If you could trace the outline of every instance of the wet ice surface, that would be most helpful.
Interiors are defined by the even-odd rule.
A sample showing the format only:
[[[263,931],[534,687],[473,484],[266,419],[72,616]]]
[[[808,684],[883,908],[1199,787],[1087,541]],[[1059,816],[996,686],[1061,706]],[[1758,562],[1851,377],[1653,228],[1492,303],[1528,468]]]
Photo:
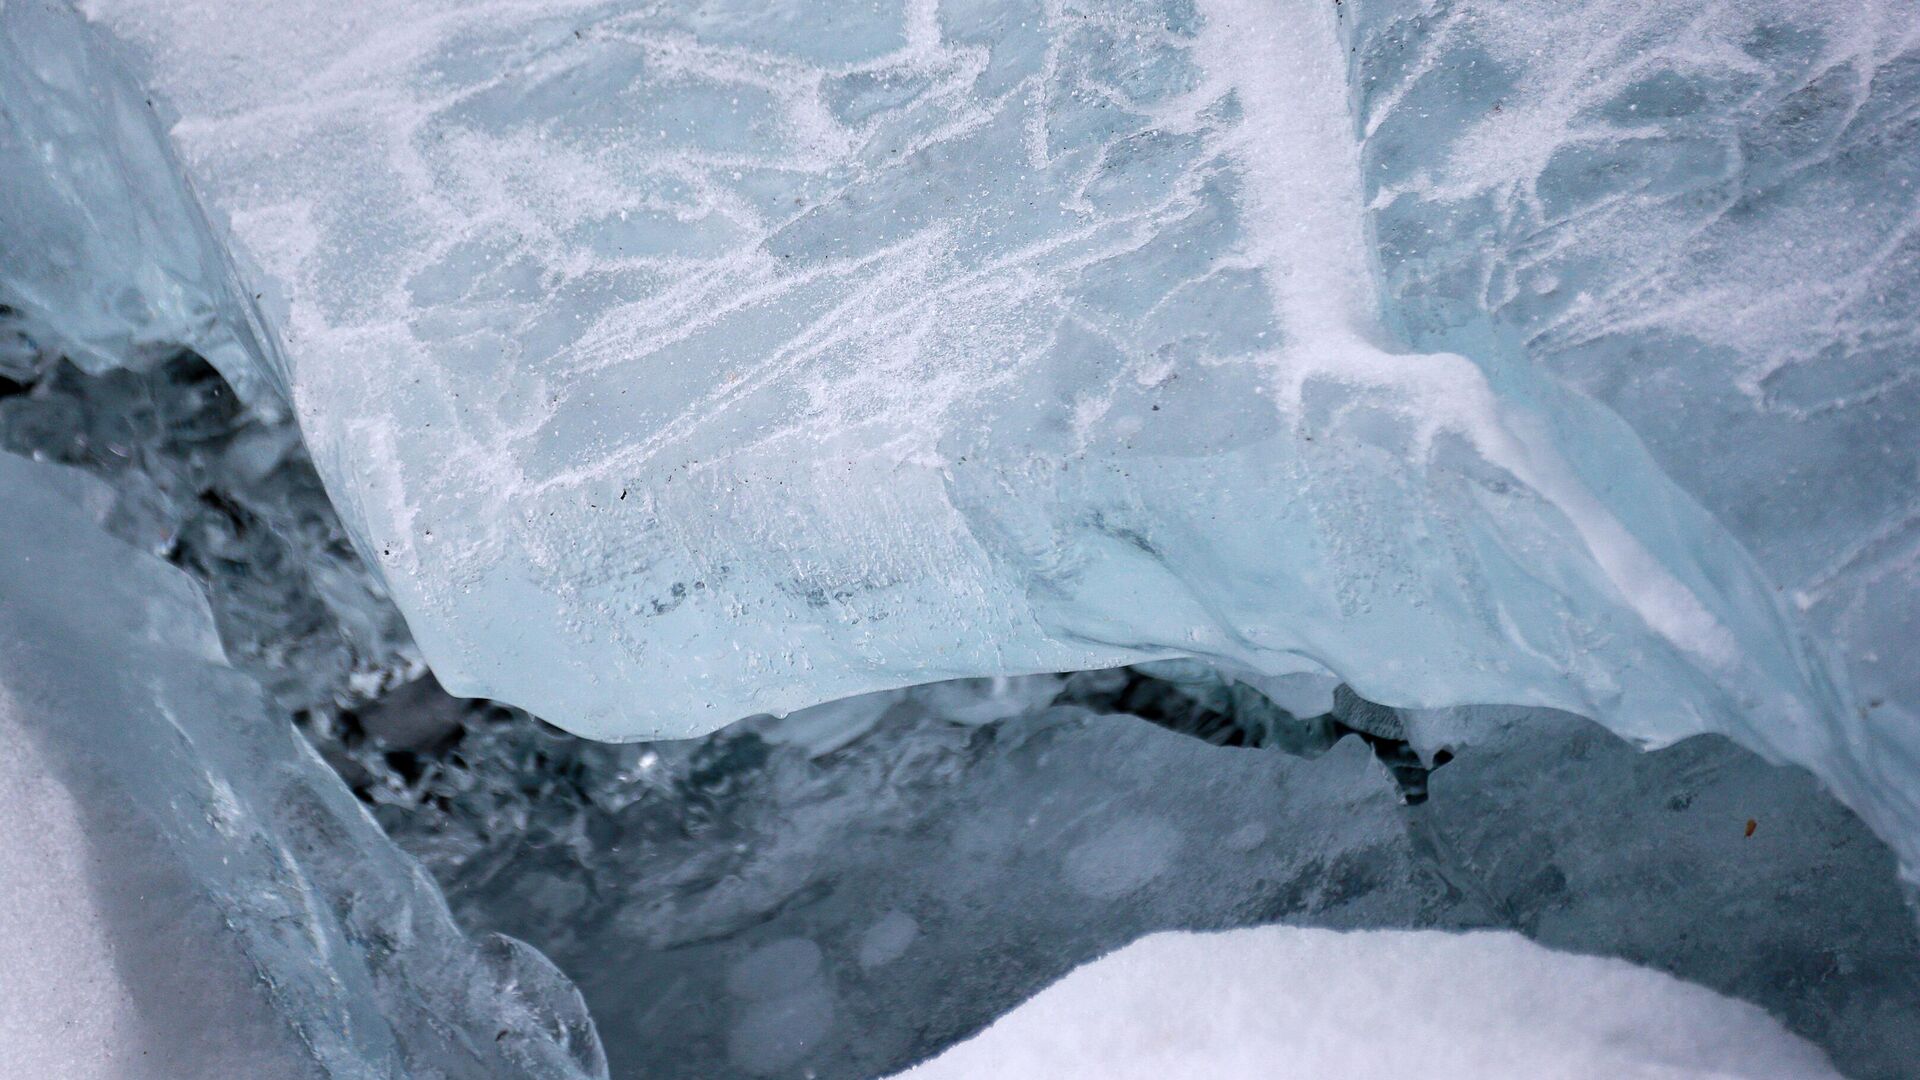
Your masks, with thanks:
[[[1123,940],[1139,919],[1217,919],[1223,897],[1248,920],[1293,893],[1347,912],[1356,922],[1411,917],[1417,894],[1375,896],[1354,885],[1376,875],[1405,877],[1404,853],[1395,851],[1392,788],[1357,747],[1292,783],[1239,784],[1233,771],[1221,778],[1229,796],[1196,808],[1193,788],[1168,781],[1204,745],[1136,722],[1118,731],[1091,728],[1071,709],[1063,716],[983,730],[927,722],[847,749],[852,758],[823,768],[792,748],[771,752],[756,736],[722,739],[693,760],[681,797],[645,800],[615,815],[589,811],[561,830],[583,838],[573,853],[519,840],[446,868],[452,894],[473,919],[509,918],[560,929],[540,946],[556,957],[572,957],[607,1038],[626,1048],[623,1075],[797,1075],[810,1065],[844,1075],[878,1074],[963,1034],[1066,968]],[[1244,853],[1262,846],[1257,831],[1293,816],[1322,834],[1272,860],[1222,865],[1205,857],[1210,836],[1237,834]],[[1113,799],[1103,773],[1131,791],[1159,783],[1163,798]],[[446,841],[456,830],[408,815]],[[776,980],[753,974],[763,964],[787,973]]]
[[[1623,958],[1762,1006],[1856,1077],[1902,1077],[1920,1048],[1920,945],[1887,849],[1803,773],[1775,768],[1715,737],[1643,754],[1584,720],[1536,710],[1484,710],[1399,717],[1445,763],[1420,779],[1428,798],[1413,805],[1381,759],[1417,753],[1403,744],[1327,738],[1332,716],[1306,722],[1160,682],[1125,697],[1158,722],[1065,702],[1115,702],[1125,677],[1112,673],[938,686],[829,706],[864,734],[823,747],[818,715],[756,722],[691,743],[613,746],[582,742],[495,707],[474,705],[429,753],[406,752],[407,780],[381,771],[380,732],[400,722],[380,705],[353,718],[364,786],[381,821],[437,874],[462,918],[532,940],[579,982],[607,1042],[614,1076],[871,1076],[901,1067],[970,1033],[1070,969],[1146,932],[1281,923],[1338,928],[1513,928],[1552,948]]]

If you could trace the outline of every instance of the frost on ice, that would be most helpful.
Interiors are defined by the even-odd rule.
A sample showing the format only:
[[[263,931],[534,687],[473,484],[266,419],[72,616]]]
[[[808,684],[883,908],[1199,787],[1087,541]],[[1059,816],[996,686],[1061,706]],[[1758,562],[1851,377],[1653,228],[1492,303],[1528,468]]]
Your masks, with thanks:
[[[1881,653],[1911,619],[1909,465],[1910,227],[1912,28],[1894,9],[1865,8],[1834,32],[1816,5],[1488,5],[1127,3],[273,5],[236,19],[225,5],[93,0],[84,10],[157,104],[58,93],[108,56],[54,7],[9,3],[8,170],[43,178],[46,198],[0,202],[7,223],[71,220],[80,235],[9,264],[6,301],[45,336],[104,341],[40,286],[137,252],[160,265],[109,294],[252,386],[283,388],[337,504],[450,689],[512,701],[586,735],[626,738],[705,731],[739,717],[950,676],[1068,670],[1187,655],[1254,676],[1330,670],[1376,700],[1429,705],[1494,700],[1569,708],[1654,742],[1714,729],[1817,770],[1889,837],[1917,836],[1907,686]],[[1859,705],[1801,638],[1808,625],[1849,645],[1848,672],[1876,687]],[[125,226],[127,193],[170,192],[159,247]],[[71,144],[139,148],[106,161],[41,150]]]

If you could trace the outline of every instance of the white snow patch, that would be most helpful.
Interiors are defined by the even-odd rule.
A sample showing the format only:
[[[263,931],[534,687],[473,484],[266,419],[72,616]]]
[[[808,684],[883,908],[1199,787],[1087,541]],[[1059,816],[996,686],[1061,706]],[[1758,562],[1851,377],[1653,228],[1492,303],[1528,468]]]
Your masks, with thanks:
[[[13,1077],[90,1079],[124,1076],[139,1047],[133,1000],[117,973],[84,862],[90,846],[71,795],[48,772],[5,697],[0,700],[0,811],[7,825],[0,833],[0,1073]]]
[[[901,1076],[901,1080],[1076,1080],[1233,1080],[1256,1077],[1337,1080],[1405,1076],[1436,1080],[1655,1080],[1838,1077],[1817,1049],[1788,1033],[1761,1009],[1624,961],[1558,953],[1509,933],[1452,934],[1432,931],[1340,932],[1273,926],[1210,934],[1175,932],[1149,936],[1072,972],[977,1036]]]

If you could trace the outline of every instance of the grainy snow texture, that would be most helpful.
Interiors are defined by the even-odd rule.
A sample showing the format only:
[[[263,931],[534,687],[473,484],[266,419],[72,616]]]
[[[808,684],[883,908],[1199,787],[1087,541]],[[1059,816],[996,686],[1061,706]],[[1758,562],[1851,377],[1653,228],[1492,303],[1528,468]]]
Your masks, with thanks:
[[[26,734],[0,700],[0,736],[8,751],[0,756],[0,807],[10,826],[0,837],[0,952],[7,984],[0,996],[0,1055],[20,1076],[109,1076],[129,1057],[138,1057],[140,1042],[134,1031],[134,1006],[113,967],[111,950],[86,877],[84,827],[71,795],[50,777]]]
[[[1445,1080],[1523,1077],[1563,1080],[1812,1080],[1839,1077],[1818,1053],[1753,1007],[1624,962],[1553,952],[1510,933],[1350,932],[1271,927],[1216,934],[1154,934],[1078,969],[978,1035],[899,1077],[903,1080],[1210,1080],[1214,1078],[1291,1077],[1346,1080],[1409,1075]]]
[[[56,91],[100,59],[60,8],[12,0],[0,15],[24,52],[9,78],[8,170],[52,172],[43,204],[0,197],[0,221],[73,221],[87,236],[26,251],[84,278],[115,244],[160,258],[113,213],[66,212],[122,193],[44,146],[172,143],[215,234],[168,248],[164,289],[137,281],[109,296],[231,367],[258,308],[264,329],[239,382],[286,391],[327,486],[449,689],[512,701],[576,732],[617,739],[704,731],[739,717],[950,676],[1072,670],[1190,654],[1248,674],[1329,669],[1373,699],[1407,706],[1506,701],[1578,711],[1649,742],[1713,729],[1815,770],[1914,862],[1920,819],[1912,687],[1892,651],[1912,630],[1912,289],[1914,28],[1899,4],[1855,6],[1837,32],[1823,3],[1511,3],[925,0],[907,2],[331,4],[88,0],[93,29],[118,38],[154,109],[82,110]],[[51,339],[94,340],[28,287],[61,275],[40,265],[4,276],[8,302]],[[1802,637],[1808,625],[1845,650],[1861,701]],[[132,192],[174,191],[177,177],[133,177]],[[166,155],[127,153],[125,170],[161,169]]]

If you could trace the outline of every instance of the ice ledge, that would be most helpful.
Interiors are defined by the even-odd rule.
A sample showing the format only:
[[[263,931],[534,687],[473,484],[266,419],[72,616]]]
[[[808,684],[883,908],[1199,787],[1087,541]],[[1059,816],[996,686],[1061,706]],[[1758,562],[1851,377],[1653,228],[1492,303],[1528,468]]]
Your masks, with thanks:
[[[225,252],[118,68],[91,97],[58,92],[110,62],[73,19],[45,3],[6,5],[7,41],[35,55],[7,87],[5,166],[58,197],[1,204],[28,260],[0,282],[31,332],[134,362],[146,340],[255,349],[254,381],[286,386],[330,491],[448,687],[518,703],[579,732],[612,739],[706,731],[737,717],[949,676],[1067,670],[1190,654],[1249,673],[1332,670],[1374,699],[1409,705],[1507,701],[1579,711],[1646,742],[1713,730],[1817,771],[1915,863],[1920,784],[1881,769],[1908,744],[1844,726],[1851,711],[1739,545],[1654,467],[1631,428],[1491,340],[1460,355],[1408,354],[1380,331],[1337,13],[1320,5],[1097,6],[1090,12],[928,2],[847,15],[831,35],[764,37],[766,22],[817,25],[818,7],[789,1],[745,21],[690,7],[332,7],[321,21],[293,3],[231,12],[105,0],[90,15],[138,50],[148,83],[182,111],[171,131],[199,194],[258,265],[256,291],[286,296],[284,361],[231,287]],[[120,339],[104,297],[131,298],[141,332]],[[206,65],[205,56],[251,56],[273,44],[298,62]]]

